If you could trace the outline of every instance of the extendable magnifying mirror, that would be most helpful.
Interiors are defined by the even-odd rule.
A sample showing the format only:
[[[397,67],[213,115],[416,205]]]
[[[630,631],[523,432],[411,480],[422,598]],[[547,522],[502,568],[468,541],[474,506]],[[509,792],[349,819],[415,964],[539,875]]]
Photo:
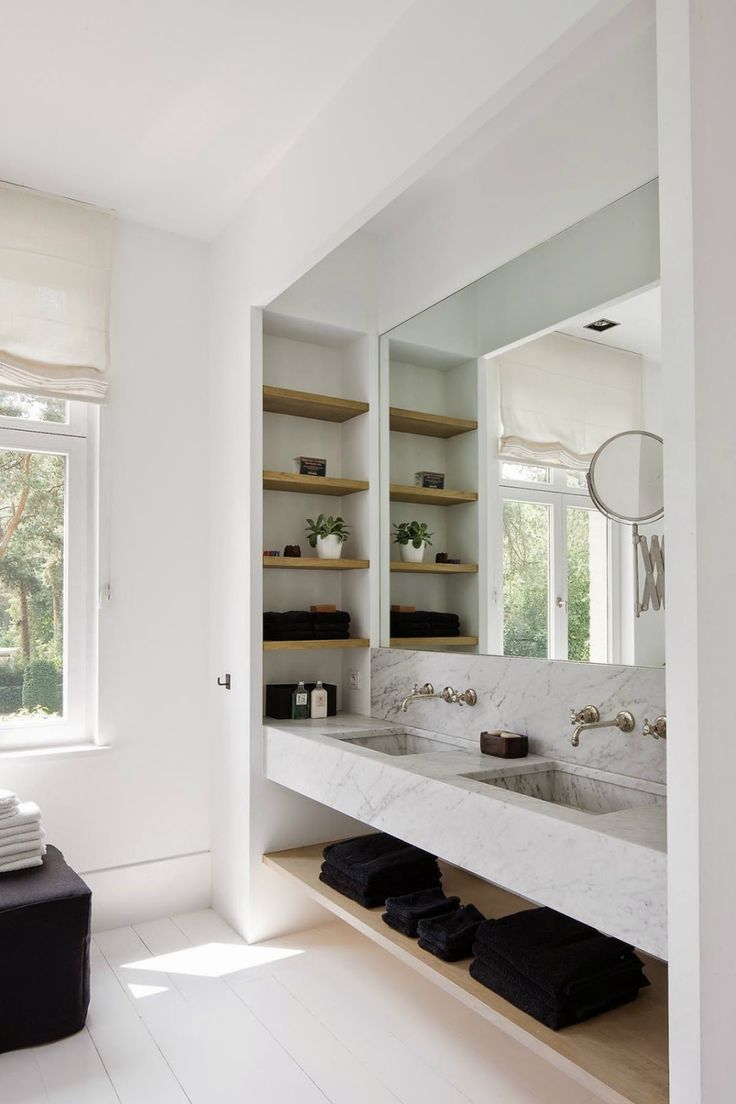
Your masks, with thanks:
[[[610,438],[601,445],[593,457],[587,476],[589,493],[598,510],[613,521],[632,525],[635,561],[636,617],[651,607],[657,611],[664,606],[664,540],[655,535],[649,540],[639,534],[638,525],[661,519],[664,513],[663,490],[663,438],[647,431],[626,431]],[[643,594],[640,598],[639,559],[641,553],[645,575]]]

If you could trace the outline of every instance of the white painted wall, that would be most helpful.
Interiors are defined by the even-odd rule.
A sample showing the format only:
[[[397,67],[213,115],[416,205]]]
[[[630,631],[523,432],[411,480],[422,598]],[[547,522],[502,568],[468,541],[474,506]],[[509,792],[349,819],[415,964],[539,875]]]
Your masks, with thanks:
[[[102,412],[102,521],[109,534],[109,563],[101,563],[102,580],[111,579],[112,600],[100,610],[100,740],[111,748],[78,756],[64,755],[0,757],[0,784],[40,803],[49,838],[93,887],[96,926],[100,927],[204,905],[209,901],[209,779],[211,727],[206,714],[208,594],[208,406],[206,301],[207,249],[204,244],[123,221],[118,226],[113,272],[112,315],[112,380],[109,404]]]

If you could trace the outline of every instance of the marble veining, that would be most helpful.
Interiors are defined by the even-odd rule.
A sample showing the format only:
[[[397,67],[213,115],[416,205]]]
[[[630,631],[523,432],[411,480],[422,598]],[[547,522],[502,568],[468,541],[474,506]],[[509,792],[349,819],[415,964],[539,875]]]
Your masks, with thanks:
[[[665,713],[665,674],[663,669],[555,662],[543,660],[378,648],[371,653],[371,715],[399,724],[408,720],[417,727],[453,736],[476,747],[482,730],[506,729],[528,734],[532,751],[540,755],[658,782],[665,782],[666,743],[642,735],[643,720]],[[630,734],[607,728],[582,733],[579,748],[571,747],[570,708],[597,705],[603,717],[614,717],[620,709],[629,709],[636,719],[636,729]],[[479,695],[475,708],[451,706],[442,701],[413,701],[406,716],[400,712],[401,701],[414,686],[430,681],[438,690],[449,684],[461,691],[472,686]]]
[[[271,780],[378,829],[385,830],[437,854],[448,861],[534,901],[552,906],[663,958],[667,958],[665,806],[651,803],[598,814],[490,785],[472,775],[542,773],[562,764],[533,755],[515,765],[484,756],[466,740],[449,737],[454,746],[399,756],[349,741],[381,730],[376,718],[336,717],[324,721],[272,721],[264,727],[266,776]],[[565,764],[566,771],[588,781],[619,781],[580,764]],[[644,794],[658,791],[628,778],[620,781]],[[412,729],[416,734],[431,737],[433,730]],[[401,732],[413,731],[402,723]]]

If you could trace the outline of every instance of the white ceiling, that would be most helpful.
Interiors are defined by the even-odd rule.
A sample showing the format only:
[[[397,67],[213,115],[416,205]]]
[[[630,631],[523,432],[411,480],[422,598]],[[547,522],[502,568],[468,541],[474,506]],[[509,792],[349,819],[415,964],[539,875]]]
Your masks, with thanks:
[[[205,239],[216,234],[404,12],[413,0],[4,0],[0,14],[0,178],[116,209],[122,216]]]
[[[613,347],[637,353],[658,361],[661,359],[661,288],[656,287],[615,304],[610,304],[587,312],[556,328],[560,332]],[[603,317],[618,322],[617,326],[601,333],[586,329],[585,324]]]

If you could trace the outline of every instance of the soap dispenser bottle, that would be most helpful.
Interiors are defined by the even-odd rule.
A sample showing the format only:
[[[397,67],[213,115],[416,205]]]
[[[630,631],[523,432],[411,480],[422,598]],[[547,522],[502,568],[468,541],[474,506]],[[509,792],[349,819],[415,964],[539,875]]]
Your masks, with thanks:
[[[293,719],[307,719],[309,716],[309,695],[303,681],[299,681],[297,688],[292,692],[292,706],[291,715]]]
[[[327,692],[323,687],[322,682],[318,680],[314,688],[311,692],[311,718],[326,718],[328,710],[328,697]]]

